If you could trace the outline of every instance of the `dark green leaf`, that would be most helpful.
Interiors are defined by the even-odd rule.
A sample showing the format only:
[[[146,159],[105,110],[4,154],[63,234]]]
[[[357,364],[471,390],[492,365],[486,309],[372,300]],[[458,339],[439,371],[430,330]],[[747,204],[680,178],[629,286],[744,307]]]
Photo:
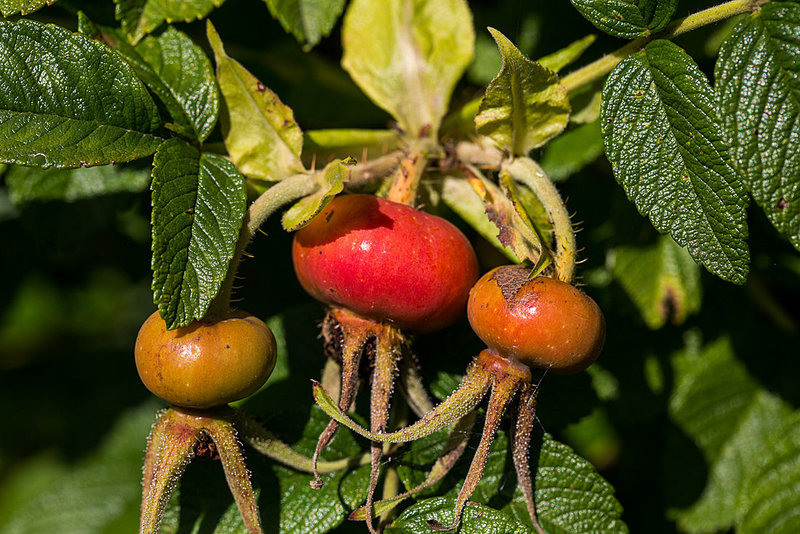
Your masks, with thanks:
[[[201,48],[186,35],[171,26],[157,37],[148,36],[134,47],[127,42],[124,37],[114,30],[103,28],[103,36],[125,56],[139,76],[164,104],[176,124],[173,128],[190,138],[202,141],[209,135],[217,120],[219,109],[219,96],[213,69],[210,61]]]
[[[12,166],[6,174],[6,183],[9,189],[11,201],[17,206],[28,202],[57,200],[70,201],[122,192],[140,192],[146,189],[150,180],[149,169],[135,169],[130,167],[102,166],[74,169],[43,169],[32,167]]]
[[[56,2],[58,0],[0,0],[0,12],[5,17],[19,13],[25,15],[37,10],[45,5],[45,4],[50,5]]]
[[[690,341],[689,347],[674,358],[675,386],[670,403],[670,413],[673,420],[697,445],[704,455],[709,466],[709,478],[701,497],[689,508],[675,513],[682,530],[690,532],[707,532],[724,530],[739,521],[744,510],[738,503],[744,496],[745,484],[754,475],[756,466],[767,450],[771,449],[770,434],[784,422],[789,412],[788,405],[758,385],[735,355],[730,341],[725,337],[703,347],[698,347],[697,341]]]
[[[772,534],[793,534],[800,530],[800,486],[800,414],[796,412],[783,426],[776,429],[766,440],[769,445],[768,449],[755,461],[756,465],[749,484],[741,494],[740,505],[747,511],[737,531],[741,534],[754,534],[768,532]]]
[[[80,534],[90,532],[129,532],[131,528],[115,530],[120,524],[120,518],[137,518],[141,494],[141,462],[147,435],[154,418],[156,402],[148,402],[143,406],[121,416],[98,450],[63,477],[53,482],[47,490],[17,510],[3,529],[4,534]]]
[[[47,25],[27,20],[14,23],[0,22],[0,116],[0,161],[48,167],[78,167],[128,161],[147,156],[154,152],[161,140],[155,135],[160,121],[155,105],[144,86],[136,77],[127,63],[103,44],[53,25]]]
[[[134,44],[165,22],[189,22],[206,17],[215,8],[223,4],[224,0],[114,0],[116,7],[115,16],[120,22],[123,31],[127,34],[130,41]]]
[[[650,329],[660,328],[669,320],[675,324],[681,324],[687,316],[699,310],[701,303],[700,271],[686,251],[667,236],[659,236],[657,243],[642,247],[619,247],[614,251],[613,274],[636,305]]]
[[[328,35],[336,23],[344,8],[344,0],[265,0],[271,14],[279,21],[286,31],[292,34],[301,43],[306,43],[308,47],[313,47],[324,37]]]
[[[154,300],[169,329],[184,326],[203,317],[211,301],[216,295],[226,274],[238,237],[247,201],[244,179],[231,162],[219,155],[203,153],[180,139],[175,138],[165,142],[159,148],[154,159],[152,191],[153,256],[152,260]]]
[[[541,160],[539,162],[542,168],[553,181],[563,180],[576,173],[597,159],[603,153],[603,144],[599,120],[580,126],[561,135],[547,144],[543,151]]]
[[[724,133],[736,165],[746,180],[750,192],[773,224],[796,248],[800,249],[800,138],[800,14],[800,3],[772,2],[762,7],[760,11],[740,22],[723,44],[715,71],[716,87],[722,110]]]
[[[531,454],[538,519],[547,532],[587,533],[591,532],[628,533],[627,527],[620,519],[622,508],[614,496],[613,488],[603,479],[587,461],[548,435],[536,434]],[[490,505],[494,502],[505,503],[497,517],[503,527],[528,532],[530,522],[524,498],[520,489],[509,483],[509,477],[516,476],[507,470],[511,464],[510,449],[505,432],[500,431],[494,440],[482,479],[471,500]],[[452,473],[431,490],[426,490],[420,496],[441,495],[447,487],[446,499],[437,501],[436,509],[428,509],[426,500],[408,509],[394,525],[413,529],[418,522],[432,517],[446,524],[451,523],[455,497],[463,481],[469,453],[474,448],[468,447],[465,456]],[[415,486],[424,480],[426,473],[422,466],[428,467],[440,452],[444,442],[444,435],[436,434],[409,444],[409,451],[400,458],[398,472],[407,488]],[[481,532],[485,526],[480,514],[466,515],[472,506],[467,506],[461,532]],[[479,432],[479,427],[475,427],[472,432]]]
[[[425,522],[429,519],[436,519],[445,524],[451,523],[453,519],[454,498],[437,497],[423,501],[405,510],[387,531],[387,534],[429,534],[432,528]],[[457,530],[461,534],[531,534],[533,530],[503,513],[483,505],[472,503],[464,510],[461,527]]]
[[[503,65],[501,71],[488,87],[475,119],[478,134],[489,136],[503,149],[515,155],[527,155],[530,150],[540,146],[562,131],[567,124],[570,108],[566,92],[554,72],[524,57],[510,41],[498,31],[489,28],[503,56]]]
[[[599,29],[605,32],[619,37],[630,38],[649,35],[663,29],[669,22],[677,6],[677,0],[571,0],[575,8],[586,18]]]
[[[609,77],[603,90],[602,121],[605,150],[617,180],[642,214],[647,215],[657,230],[669,234],[682,246],[686,246],[694,259],[713,273],[728,281],[744,283],[749,269],[749,253],[746,240],[748,235],[746,216],[747,197],[739,177],[731,165],[717,117],[712,90],[699,68],[683,50],[668,41],[658,40],[651,43],[642,51],[623,60]]]

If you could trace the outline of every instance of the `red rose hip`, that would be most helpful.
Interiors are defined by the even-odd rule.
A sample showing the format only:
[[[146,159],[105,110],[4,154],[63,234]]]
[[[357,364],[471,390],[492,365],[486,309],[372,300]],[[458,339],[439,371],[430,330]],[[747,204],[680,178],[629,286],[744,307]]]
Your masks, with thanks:
[[[330,305],[345,308],[359,315],[381,322],[391,323],[399,328],[421,333],[436,331],[454,322],[463,311],[469,290],[478,276],[477,260],[470,244],[461,232],[446,220],[391,201],[369,195],[354,194],[337,197],[310,223],[296,234],[293,245],[293,257],[296,274],[303,288],[316,299]]]

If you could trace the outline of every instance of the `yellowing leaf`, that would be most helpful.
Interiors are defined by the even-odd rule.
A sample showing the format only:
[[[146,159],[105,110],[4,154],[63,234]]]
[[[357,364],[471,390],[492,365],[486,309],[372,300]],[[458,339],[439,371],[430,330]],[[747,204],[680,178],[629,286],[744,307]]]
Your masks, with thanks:
[[[225,145],[232,160],[244,175],[274,181],[305,171],[300,158],[303,139],[302,132],[294,120],[292,109],[281,102],[278,96],[238,63],[226,54],[219,36],[210,21],[207,26],[207,36],[214,51],[217,65],[217,77],[225,105],[220,117]]]
[[[343,66],[359,86],[377,105],[391,114],[407,134],[413,137],[435,137],[442,117],[446,111],[453,88],[472,59],[474,40],[471,15],[465,0],[354,0],[350,5],[345,16],[343,30]]]

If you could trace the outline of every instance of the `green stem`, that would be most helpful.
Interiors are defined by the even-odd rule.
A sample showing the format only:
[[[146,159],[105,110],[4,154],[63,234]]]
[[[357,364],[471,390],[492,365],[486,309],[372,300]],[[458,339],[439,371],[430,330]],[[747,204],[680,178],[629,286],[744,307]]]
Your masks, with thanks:
[[[238,419],[237,424],[242,440],[259,452],[281,463],[297,470],[309,473],[313,472],[312,459],[297,452],[259,424],[242,412],[237,412]],[[317,466],[318,473],[329,473],[370,464],[370,453],[363,453],[358,455],[331,461],[318,461]]]
[[[207,315],[220,315],[225,313],[228,309],[236,273],[243,254],[259,227],[279,208],[293,201],[313,193],[318,186],[310,174],[298,174],[287,178],[275,184],[257,198],[250,206],[246,212],[235,250],[219,292],[210,307]]]
[[[557,278],[564,282],[570,283],[573,277],[576,258],[576,243],[571,220],[560,195],[555,186],[539,165],[529,158],[523,157],[503,162],[503,169],[508,171],[513,178],[520,181],[529,187],[542,204],[552,224],[555,238],[555,252],[553,258]]]
[[[637,38],[619,49],[561,78],[561,84],[570,92],[606,75],[627,56],[637,52],[654,39],[670,39],[698,28],[718,22],[737,15],[753,12],[769,1],[761,0],[732,0],[727,2],[673,21],[661,32]]]

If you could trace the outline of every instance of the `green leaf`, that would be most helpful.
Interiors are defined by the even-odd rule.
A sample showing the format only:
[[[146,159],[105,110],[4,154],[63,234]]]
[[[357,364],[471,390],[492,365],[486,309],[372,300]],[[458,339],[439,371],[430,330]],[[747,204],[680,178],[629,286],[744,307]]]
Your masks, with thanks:
[[[135,47],[129,44],[119,32],[106,28],[101,29],[103,37],[124,55],[140,78],[162,101],[175,123],[171,128],[191,139],[204,141],[215,125],[219,111],[219,96],[213,69],[210,61],[201,48],[194,43],[187,35],[170,26],[157,37],[148,36]]]
[[[221,120],[225,145],[232,160],[244,175],[272,181],[276,181],[304,171],[300,156],[302,151],[303,135],[293,116],[292,110],[280,101],[277,95],[258,80],[236,61],[227,55],[217,32],[209,21],[207,28],[207,35],[215,54],[217,66],[217,77],[224,102]]]
[[[273,17],[279,21],[285,30],[295,36],[298,42],[307,44],[307,49],[315,46],[321,39],[329,34],[344,9],[344,0],[265,0],[268,8]]]
[[[472,59],[474,40],[471,14],[465,0],[387,0],[380,2],[369,0],[355,0],[350,3],[344,19],[342,40],[344,50],[342,65],[358,85],[378,106],[387,111],[396,119],[401,129],[409,136],[436,138],[441,120],[447,109],[453,88]]]
[[[165,142],[159,148],[154,159],[152,190],[153,255],[152,259],[154,300],[169,329],[185,326],[203,317],[211,301],[216,295],[225,276],[236,245],[247,202],[244,179],[231,162],[216,154],[203,153],[180,139],[176,138]]]
[[[574,7],[586,18],[599,29],[614,36],[626,38],[632,38],[649,35],[663,29],[669,22],[677,6],[677,0],[571,0]]]
[[[189,22],[204,18],[216,7],[220,7],[225,0],[114,0],[116,20],[120,21],[122,30],[126,33],[131,43],[136,44],[146,35],[156,29],[164,22]]]
[[[800,65],[797,59],[800,55],[800,4],[786,2],[771,2],[738,24],[723,44],[715,70],[716,86],[723,119],[723,132],[736,165],[745,179],[749,190],[758,204],[778,231],[788,238],[795,248],[800,249],[800,172]]]
[[[455,503],[455,498],[438,497],[425,500],[405,510],[386,532],[390,534],[427,534],[431,532],[431,527],[425,522],[430,519],[436,519],[446,524],[452,522],[453,510]],[[457,531],[461,534],[531,534],[533,530],[503,513],[481,504],[471,503],[464,510],[461,526]]]
[[[701,496],[689,509],[673,512],[682,530],[690,532],[706,532],[724,530],[739,521],[746,510],[738,505],[747,481],[754,475],[756,466],[772,445],[769,440],[771,433],[782,425],[789,413],[788,405],[774,395],[761,388],[734,354],[732,345],[726,337],[702,347],[692,340],[688,348],[674,357],[675,385],[669,408],[671,418],[700,448],[709,466],[709,479]]]
[[[538,433],[534,436],[531,459],[538,519],[547,532],[593,533],[628,533],[627,527],[620,519],[622,508],[614,496],[613,488],[598,474],[590,463],[579,456],[567,446],[556,441],[550,435]],[[529,532],[530,522],[524,498],[520,489],[509,484],[508,477],[515,477],[507,471],[511,462],[509,445],[505,432],[499,432],[492,445],[482,479],[471,500],[484,504],[494,500],[507,503],[500,511],[493,511],[492,523],[485,523],[486,514],[468,512],[474,505],[466,507],[460,532],[494,532],[488,525],[495,524],[499,532]],[[460,488],[467,462],[462,459],[456,470],[431,490],[426,490],[422,495],[441,494],[443,487],[449,486],[447,497],[425,500],[406,510],[394,524],[404,532],[416,532],[426,519],[434,518],[445,524],[451,523],[455,496]],[[410,445],[410,451],[399,460],[402,467],[398,471],[406,487],[412,487],[424,480],[425,474],[419,467],[433,461],[443,445],[441,434],[417,440]],[[493,509],[478,506],[478,510],[489,511]]]
[[[0,12],[5,17],[12,15],[18,14],[26,15],[33,12],[46,5],[54,4],[57,0],[0,0]]]
[[[303,198],[283,213],[282,222],[283,228],[289,232],[296,231],[307,224],[330,203],[334,196],[343,191],[344,183],[348,180],[350,172],[349,166],[355,165],[355,160],[336,160],[328,164],[324,170],[316,174],[308,179],[316,179],[319,185],[317,191],[310,195]]]
[[[0,23],[0,122],[0,162],[49,167],[77,167],[129,161],[153,154],[161,140],[155,134],[160,122],[156,106],[143,85],[124,61],[105,45],[58,27],[27,20]]]
[[[747,510],[737,531],[741,534],[754,534],[766,532],[773,534],[791,534],[800,531],[800,516],[797,512],[800,508],[800,471],[797,467],[800,463],[800,413],[796,412],[783,426],[776,429],[765,440],[770,446],[755,462],[755,469],[749,480],[750,484],[740,494],[740,506]]]
[[[615,249],[612,270],[615,277],[639,310],[649,328],[657,329],[663,326],[668,320],[674,324],[682,324],[687,316],[698,311],[701,303],[700,271],[684,248],[679,247],[669,236],[660,236],[655,244],[641,247],[628,246]]]
[[[596,39],[596,35],[589,35],[571,43],[568,46],[546,56],[539,58],[537,61],[540,65],[554,72],[557,72],[575,61],[593,44]]]
[[[326,161],[328,156],[341,157],[349,156],[361,160],[366,152],[366,159],[373,159],[399,148],[401,139],[397,131],[390,130],[343,129],[325,129],[304,131],[304,143],[303,147],[306,157],[312,157],[319,161]]]
[[[66,534],[76,534],[90,532],[119,532],[120,518],[137,518],[141,494],[141,467],[142,453],[148,432],[153,421],[157,403],[149,402],[122,415],[103,441],[99,449],[72,469],[64,476],[52,482],[49,487],[16,511],[4,526],[3,534],[51,534],[55,532]]]
[[[702,72],[684,51],[667,40],[652,41],[644,50],[624,59],[607,79],[603,92],[602,121],[605,150],[617,180],[642,214],[647,216],[659,232],[668,233],[682,246],[686,246],[694,259],[720,278],[737,283],[744,283],[749,269],[748,233],[746,217],[747,196],[736,172],[731,165],[716,113],[713,92]]]
[[[535,62],[529,60],[504,36],[496,30],[489,28],[502,54],[503,64],[500,72],[489,85],[475,120],[477,132],[490,137],[503,149],[515,155],[527,155],[531,149],[541,146],[564,129],[567,125],[570,108],[566,91],[559,83],[557,75],[552,71]]]
[[[150,179],[149,169],[138,169],[129,167],[107,166],[73,169],[43,169],[32,167],[12,166],[5,176],[12,203],[19,205],[36,201],[64,200],[68,202],[98,196],[124,192],[141,192],[147,189]]]
[[[542,168],[553,181],[563,180],[576,173],[597,159],[603,152],[603,144],[600,124],[598,120],[570,130],[553,140],[543,149],[542,156],[539,162]]]

